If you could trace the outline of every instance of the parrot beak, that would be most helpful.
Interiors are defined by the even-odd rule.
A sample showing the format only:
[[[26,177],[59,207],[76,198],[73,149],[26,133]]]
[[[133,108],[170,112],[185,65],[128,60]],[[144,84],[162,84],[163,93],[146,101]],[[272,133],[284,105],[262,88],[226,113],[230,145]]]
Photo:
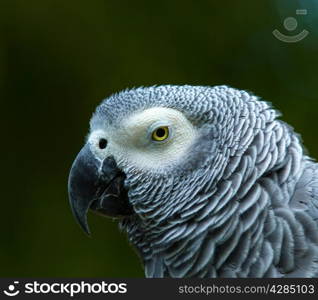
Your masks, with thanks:
[[[90,236],[90,232],[87,221],[87,213],[89,209],[104,216],[117,217],[130,216],[133,212],[132,206],[129,204],[127,192],[124,187],[125,174],[119,170],[115,161],[111,156],[101,161],[97,160],[92,153],[88,144],[86,144],[79,153],[74,162],[70,171],[68,185],[69,200],[72,211],[75,218],[83,230]]]

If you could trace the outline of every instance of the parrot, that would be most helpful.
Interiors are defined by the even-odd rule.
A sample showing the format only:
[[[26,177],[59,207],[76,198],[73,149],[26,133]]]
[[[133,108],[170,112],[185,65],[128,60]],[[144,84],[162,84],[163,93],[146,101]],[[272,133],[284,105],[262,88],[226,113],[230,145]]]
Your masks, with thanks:
[[[147,278],[241,278],[318,277],[318,164],[309,156],[301,138],[292,127],[280,119],[281,115],[269,102],[263,100],[251,92],[226,86],[157,85],[145,87],[136,87],[115,93],[103,100],[92,115],[89,132],[83,146],[72,164],[68,179],[68,193],[71,210],[80,227],[89,235],[90,231],[87,220],[88,211],[118,220],[120,230],[126,233],[128,241],[136,250]]]

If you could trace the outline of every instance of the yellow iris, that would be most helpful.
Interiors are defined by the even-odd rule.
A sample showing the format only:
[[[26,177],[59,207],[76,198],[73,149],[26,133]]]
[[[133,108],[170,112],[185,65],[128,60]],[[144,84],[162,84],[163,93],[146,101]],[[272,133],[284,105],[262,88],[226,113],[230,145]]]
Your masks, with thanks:
[[[162,141],[166,140],[169,136],[169,128],[166,126],[161,126],[154,130],[152,134],[152,139],[155,141]]]

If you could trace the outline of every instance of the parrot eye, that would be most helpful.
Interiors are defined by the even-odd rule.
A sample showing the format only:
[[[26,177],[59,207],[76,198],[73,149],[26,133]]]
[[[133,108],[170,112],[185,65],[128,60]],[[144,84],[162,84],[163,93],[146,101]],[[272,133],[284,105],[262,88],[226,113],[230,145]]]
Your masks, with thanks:
[[[105,149],[107,145],[107,140],[103,138],[102,137],[99,141],[99,148],[101,149]]]
[[[159,127],[152,132],[152,140],[157,141],[162,141],[166,140],[169,136],[169,128],[166,126],[163,126]]]

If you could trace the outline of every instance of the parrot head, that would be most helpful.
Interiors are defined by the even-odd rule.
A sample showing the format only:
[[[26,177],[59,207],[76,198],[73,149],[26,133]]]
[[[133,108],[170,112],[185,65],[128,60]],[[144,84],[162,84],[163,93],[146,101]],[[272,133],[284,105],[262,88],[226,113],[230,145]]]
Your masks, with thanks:
[[[265,102],[255,101],[256,97],[249,93],[224,86],[209,87],[197,86],[175,86],[167,85],[126,90],[105,99],[97,108],[90,122],[90,131],[84,146],[77,156],[70,171],[68,187],[70,204],[74,215],[81,227],[88,233],[87,215],[88,209],[104,216],[120,218],[124,223],[133,220],[150,228],[164,228],[187,221],[206,205],[207,200],[215,193],[217,182],[229,176],[240,161],[233,159],[245,152],[260,127],[257,118],[261,115],[266,117],[266,113],[273,118],[277,114]],[[215,211],[220,210],[219,204],[215,200]]]

